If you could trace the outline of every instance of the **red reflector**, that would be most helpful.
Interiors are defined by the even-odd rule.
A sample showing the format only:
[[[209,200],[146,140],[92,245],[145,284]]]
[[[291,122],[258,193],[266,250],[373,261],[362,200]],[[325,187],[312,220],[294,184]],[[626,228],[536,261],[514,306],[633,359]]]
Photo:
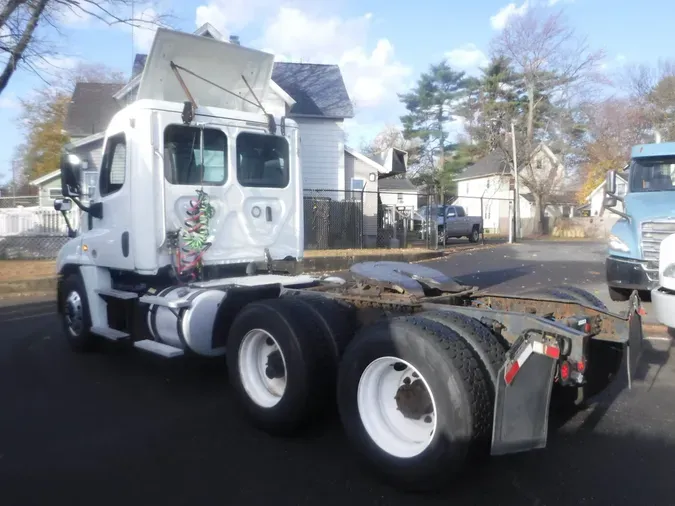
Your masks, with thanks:
[[[520,366],[518,362],[514,362],[508,370],[506,371],[505,376],[505,380],[506,384],[511,384],[515,376],[519,370]]]
[[[586,333],[590,333],[592,329],[592,328],[591,324],[587,322],[584,327],[584,332]]]
[[[641,316],[645,316],[647,314],[645,309],[642,307],[640,307],[638,311],[638,314]]]
[[[570,368],[569,363],[565,361],[561,364],[560,369],[560,375],[563,380],[567,380],[569,378],[570,374]]]
[[[579,361],[577,364],[577,369],[578,371],[583,373],[585,369],[585,362],[583,361]]]
[[[544,350],[545,355],[549,357],[554,359],[558,359],[560,356],[560,352],[559,348],[551,346],[546,346],[545,345]]]

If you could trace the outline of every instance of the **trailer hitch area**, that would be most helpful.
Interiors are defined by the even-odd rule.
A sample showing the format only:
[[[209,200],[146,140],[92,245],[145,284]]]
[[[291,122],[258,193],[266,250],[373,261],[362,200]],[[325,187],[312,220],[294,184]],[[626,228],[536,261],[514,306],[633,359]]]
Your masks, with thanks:
[[[493,421],[493,427],[491,455],[502,455],[546,447],[547,438],[549,406],[556,367],[561,351],[555,338],[547,336],[540,331],[532,331],[524,332],[515,342],[507,354],[507,358],[498,375],[498,380]]]

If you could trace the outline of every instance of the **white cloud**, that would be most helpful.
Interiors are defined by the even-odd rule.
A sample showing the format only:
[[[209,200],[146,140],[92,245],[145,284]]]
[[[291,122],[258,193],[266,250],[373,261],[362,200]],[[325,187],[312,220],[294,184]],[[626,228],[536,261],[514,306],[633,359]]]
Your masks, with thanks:
[[[468,43],[447,52],[446,55],[448,62],[454,68],[465,71],[468,73],[472,73],[488,63],[488,56],[473,43]]]
[[[396,93],[404,89],[405,78],[410,74],[411,69],[395,59],[393,46],[388,39],[380,39],[373,50],[366,49],[368,34],[372,17],[370,13],[355,18],[345,19],[337,16],[321,17],[293,7],[281,7],[276,17],[269,22],[258,45],[278,55],[277,59],[321,63],[339,64],[350,96],[355,103],[358,109],[378,106],[396,99]]]
[[[510,18],[514,16],[522,16],[529,10],[529,0],[526,0],[518,7],[516,3],[510,3],[502,8],[494,15],[490,17],[490,22],[493,29],[498,30],[502,30],[507,24]]]
[[[20,106],[19,100],[17,98],[14,94],[5,92],[0,97],[0,109],[7,110],[14,110],[19,108]]]
[[[52,73],[57,74],[61,72],[74,69],[82,61],[79,57],[68,56],[54,55],[52,56],[47,56],[35,60],[34,65],[38,70],[47,73]]]

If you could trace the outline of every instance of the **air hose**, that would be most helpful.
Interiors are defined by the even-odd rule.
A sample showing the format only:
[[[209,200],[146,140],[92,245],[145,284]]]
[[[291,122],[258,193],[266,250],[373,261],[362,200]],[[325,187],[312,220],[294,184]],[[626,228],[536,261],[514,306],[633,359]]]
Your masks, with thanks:
[[[211,245],[209,223],[214,214],[214,209],[210,202],[208,194],[199,188],[196,199],[191,199],[186,212],[187,216],[180,231],[177,258],[178,275],[195,279],[202,266],[202,257]]]

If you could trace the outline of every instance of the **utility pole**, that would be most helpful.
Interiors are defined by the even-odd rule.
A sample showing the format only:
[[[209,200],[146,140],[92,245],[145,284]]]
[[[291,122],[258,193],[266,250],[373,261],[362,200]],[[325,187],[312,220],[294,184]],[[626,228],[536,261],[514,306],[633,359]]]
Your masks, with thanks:
[[[520,202],[519,197],[519,180],[516,149],[515,126],[515,122],[511,119],[511,129],[512,145],[513,157],[514,179],[515,177],[514,186],[514,212],[516,228],[515,238],[516,240],[520,239],[520,211],[519,207]]]

